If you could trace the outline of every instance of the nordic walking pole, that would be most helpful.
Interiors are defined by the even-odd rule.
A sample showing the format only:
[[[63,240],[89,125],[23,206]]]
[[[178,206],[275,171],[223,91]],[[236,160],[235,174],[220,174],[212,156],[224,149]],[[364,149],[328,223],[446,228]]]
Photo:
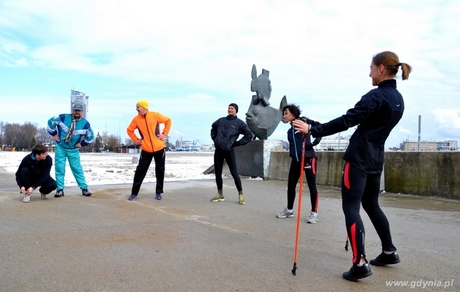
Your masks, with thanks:
[[[300,175],[299,197],[298,200],[298,214],[296,228],[295,246],[294,253],[294,262],[292,272],[293,275],[296,275],[297,263],[298,246],[300,229],[301,218],[302,200],[303,183],[304,173],[305,148],[306,141],[306,137],[307,136],[303,135],[302,140],[302,148],[301,163],[300,168],[301,166]]]

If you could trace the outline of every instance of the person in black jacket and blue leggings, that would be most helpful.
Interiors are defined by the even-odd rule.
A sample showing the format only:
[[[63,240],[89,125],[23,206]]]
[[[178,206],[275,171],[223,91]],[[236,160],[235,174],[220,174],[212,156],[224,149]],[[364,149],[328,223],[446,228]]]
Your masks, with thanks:
[[[294,212],[293,208],[296,195],[296,186],[299,180],[301,173],[301,162],[303,138],[304,134],[297,132],[291,124],[291,128],[287,132],[288,142],[289,140],[291,162],[288,177],[287,200],[287,206],[283,211],[276,215],[277,218],[290,218],[294,217]],[[318,219],[318,213],[317,213],[319,197],[316,185],[317,163],[316,151],[312,148],[321,142],[321,137],[316,137],[312,144],[310,136],[305,137],[306,140],[304,165],[305,175],[310,192],[311,206],[311,210],[308,222],[311,223],[316,223]],[[297,119],[307,123],[312,123],[313,121],[304,117],[300,117],[301,110],[298,106],[290,104],[292,105],[286,105],[283,109],[283,120],[290,123]]]
[[[407,80],[412,69],[410,65],[400,62],[398,57],[394,52],[384,51],[373,56],[370,66],[370,76],[372,80],[372,85],[377,87],[365,94],[357,103],[342,116],[323,124],[317,123],[311,123],[307,124],[301,121],[294,121],[293,124],[296,130],[315,137],[331,135],[359,125],[350,139],[349,145],[344,155],[345,163],[342,180],[342,207],[345,217],[346,226],[353,253],[352,266],[349,271],[343,273],[343,278],[353,281],[370,276],[372,273],[366,259],[365,250],[365,237],[364,226],[359,212],[361,204],[368,215],[381,241],[382,247],[382,253],[370,262],[371,265],[381,266],[399,263],[400,259],[392,240],[389,222],[378,202],[381,175],[383,168],[385,142],[391,131],[402,117],[404,109],[404,99],[397,89],[395,78],[401,66],[402,72],[402,80]]]
[[[214,166],[216,183],[218,192],[211,200],[211,202],[221,202],[225,200],[223,193],[223,186],[222,173],[224,160],[226,161],[238,191],[238,203],[243,206],[245,203],[241,181],[237,169],[234,147],[245,145],[252,140],[253,134],[245,122],[237,118],[238,105],[232,102],[228,107],[228,115],[217,120],[212,124],[211,133],[211,137],[214,142],[215,147],[214,158]],[[241,139],[237,140],[240,135],[244,135]]]

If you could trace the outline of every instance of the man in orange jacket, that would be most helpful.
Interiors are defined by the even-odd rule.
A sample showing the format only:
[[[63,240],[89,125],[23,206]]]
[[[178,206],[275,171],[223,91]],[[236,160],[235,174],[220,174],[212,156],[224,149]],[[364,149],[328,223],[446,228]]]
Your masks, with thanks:
[[[134,117],[127,129],[127,134],[136,144],[141,145],[141,153],[138,165],[135,172],[131,194],[128,200],[132,201],[132,200],[136,199],[141,186],[153,158],[155,162],[156,190],[156,199],[161,201],[162,197],[164,180],[165,166],[165,161],[164,138],[168,135],[172,123],[170,118],[165,116],[158,112],[148,111],[148,102],[145,100],[139,100],[136,105],[136,110],[139,114]],[[164,128],[162,132],[160,132],[160,124],[164,124]],[[139,139],[134,131],[137,129],[140,136]]]

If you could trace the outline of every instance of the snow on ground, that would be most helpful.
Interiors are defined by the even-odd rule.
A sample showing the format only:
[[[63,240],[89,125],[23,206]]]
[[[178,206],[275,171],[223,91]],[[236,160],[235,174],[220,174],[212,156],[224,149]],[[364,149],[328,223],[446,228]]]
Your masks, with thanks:
[[[140,154],[136,153],[80,153],[81,161],[85,175],[86,180],[88,185],[115,184],[132,183],[134,172],[137,166]],[[204,175],[203,172],[208,168],[213,165],[213,152],[166,152],[165,181],[213,179],[214,175]],[[0,167],[6,171],[11,173],[15,173],[21,161],[29,152],[18,152],[0,151]],[[75,186],[76,182],[74,178],[67,161],[66,165],[65,186]],[[155,166],[153,159],[152,163],[143,182],[155,182]],[[54,165],[51,171],[51,176],[55,178]],[[50,152],[49,154],[53,159],[54,164],[54,153]]]

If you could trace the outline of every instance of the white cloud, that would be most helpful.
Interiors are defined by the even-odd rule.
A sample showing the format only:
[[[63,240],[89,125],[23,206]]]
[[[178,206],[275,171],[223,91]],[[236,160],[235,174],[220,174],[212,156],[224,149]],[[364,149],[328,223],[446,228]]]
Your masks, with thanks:
[[[443,128],[452,128],[452,130],[456,130],[460,129],[460,109],[439,109],[433,111],[436,118],[436,122],[438,122],[440,127]]]
[[[412,132],[412,131],[403,127],[398,127],[399,132],[403,133],[404,134],[411,134]]]
[[[122,124],[131,119],[135,112],[131,105],[140,98],[150,99],[158,110],[173,117],[177,132],[189,135],[199,135],[207,139],[209,123],[225,114],[228,102],[237,102],[240,106],[240,117],[244,117],[244,111],[249,105],[252,93],[249,88],[252,63],[256,64],[259,74],[263,68],[269,70],[273,88],[271,103],[276,107],[284,94],[289,101],[299,104],[307,116],[326,122],[342,114],[359,100],[371,87],[368,70],[372,55],[382,50],[392,50],[399,54],[401,61],[413,65],[413,71],[408,81],[398,80],[398,87],[405,98],[406,108],[404,116],[398,125],[400,129],[416,129],[414,121],[420,114],[426,119],[433,117],[433,111],[446,109],[457,110],[460,91],[460,54],[457,50],[460,46],[460,5],[457,1],[425,2],[421,5],[415,0],[377,2],[360,0],[344,2],[286,0],[221,2],[208,0],[186,1],[113,1],[105,0],[59,1],[3,1],[0,5],[0,74],[10,76],[11,83],[0,85],[1,92],[9,92],[0,98],[8,96],[26,99],[35,94],[44,100],[58,98],[49,94],[50,88],[63,87],[61,97],[66,96],[71,83],[77,83],[78,89],[90,95],[91,119],[100,128],[117,118],[116,124]],[[391,145],[397,145],[406,133],[396,128],[389,138]],[[451,134],[458,139],[459,135],[449,131],[449,122],[443,120],[438,126],[443,128],[443,137]],[[436,139],[440,137],[440,131],[428,126],[426,135]],[[27,69],[40,73],[35,82],[27,78]],[[2,119],[11,120],[8,107],[2,110]],[[30,86],[26,93],[23,85],[14,85],[15,79]],[[23,68],[14,75],[7,69],[12,68]],[[189,120],[194,114],[193,123]],[[197,130],[200,121],[203,125]],[[114,131],[121,127],[116,125]]]

